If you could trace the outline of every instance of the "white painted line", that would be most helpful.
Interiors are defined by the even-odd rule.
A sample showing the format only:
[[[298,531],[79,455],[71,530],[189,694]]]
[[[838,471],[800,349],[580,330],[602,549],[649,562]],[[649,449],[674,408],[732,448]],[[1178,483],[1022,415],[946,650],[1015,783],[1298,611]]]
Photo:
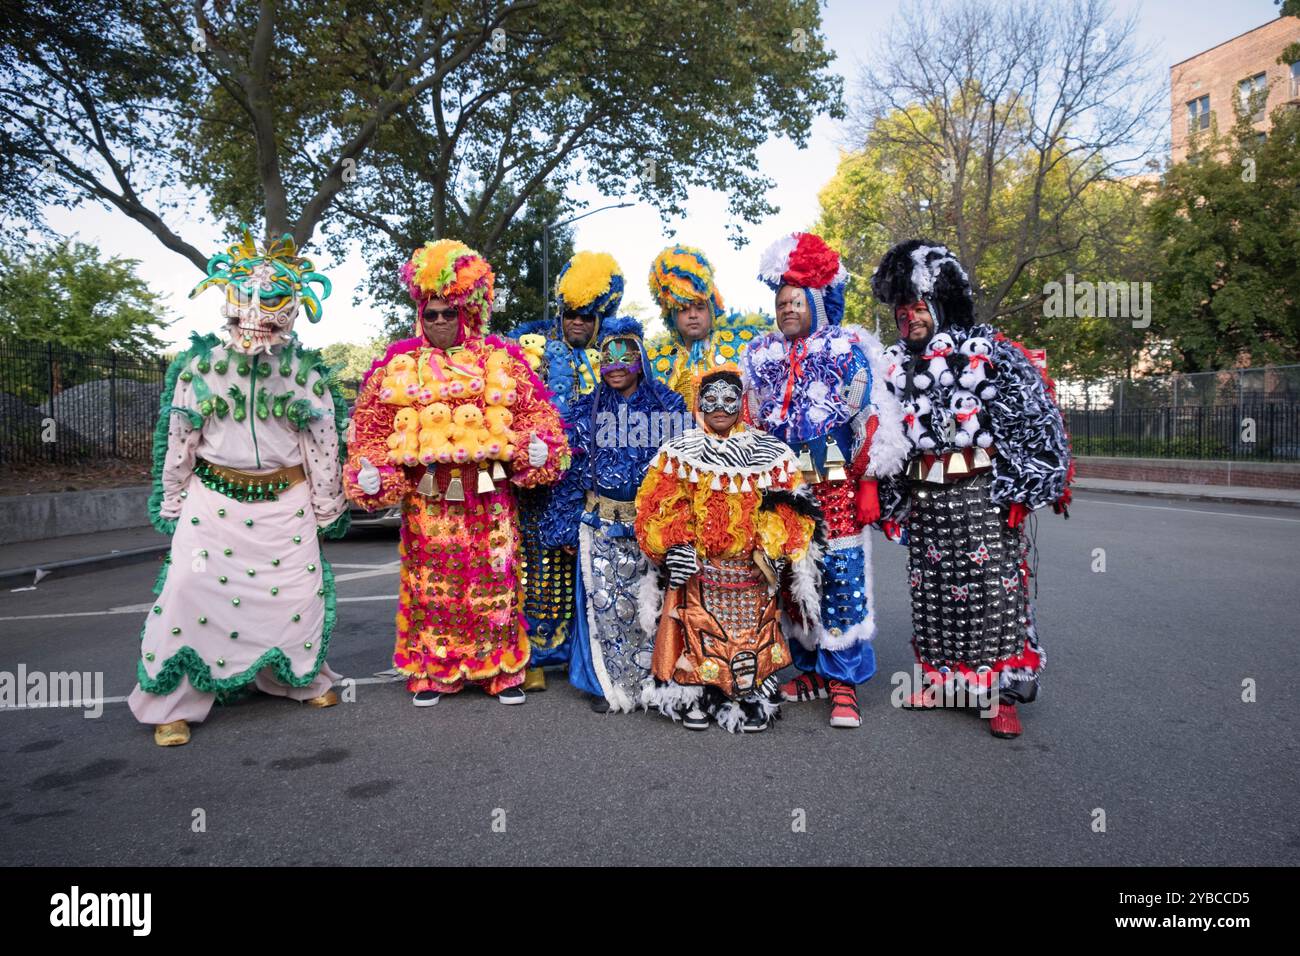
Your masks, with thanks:
[[[1292,523],[1300,523],[1300,519],[1226,512],[1208,511],[1197,509],[1137,504],[1089,499],[1087,505],[1104,505],[1152,510],[1163,510],[1181,513],[1188,513],[1223,516],[1234,518],[1247,518],[1257,520],[1268,520]]]

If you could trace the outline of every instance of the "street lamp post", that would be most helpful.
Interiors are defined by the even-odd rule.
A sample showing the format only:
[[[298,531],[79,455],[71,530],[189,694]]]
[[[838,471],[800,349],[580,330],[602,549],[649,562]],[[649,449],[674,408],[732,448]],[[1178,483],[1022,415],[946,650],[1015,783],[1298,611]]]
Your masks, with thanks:
[[[570,224],[586,217],[605,210],[628,207],[635,204],[629,202],[607,205],[557,223],[544,223],[542,239],[542,276],[543,312],[542,319],[549,319],[550,290],[549,283],[549,235],[551,230]]]

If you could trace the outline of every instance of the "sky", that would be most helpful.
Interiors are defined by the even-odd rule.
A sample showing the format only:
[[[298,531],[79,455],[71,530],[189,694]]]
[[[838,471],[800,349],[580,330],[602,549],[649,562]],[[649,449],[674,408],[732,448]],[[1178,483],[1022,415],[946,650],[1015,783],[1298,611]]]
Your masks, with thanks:
[[[575,248],[610,252],[620,264],[627,279],[626,302],[652,309],[646,278],[653,255],[675,240],[703,248],[714,264],[718,286],[728,308],[772,310],[772,294],[755,276],[759,254],[784,233],[808,229],[818,217],[817,191],[834,175],[841,149],[849,144],[842,124],[823,116],[814,121],[806,148],[799,150],[789,139],[773,139],[759,149],[759,169],[776,184],[768,197],[781,211],[759,223],[743,227],[750,243],[737,251],[728,240],[725,227],[728,220],[725,197],[703,189],[691,192],[686,217],[667,224],[677,234],[669,235],[657,211],[645,204],[598,213],[575,224]],[[160,334],[171,346],[185,342],[193,331],[211,331],[219,326],[219,296],[211,292],[190,301],[186,294],[201,277],[187,260],[167,250],[143,227],[120,214],[88,203],[74,209],[48,209],[48,221],[58,233],[98,245],[104,253],[140,260],[137,272],[161,294],[175,321]],[[1271,0],[1111,0],[1117,16],[1137,13],[1137,44],[1152,48],[1152,75],[1167,86],[1170,65],[1275,18],[1278,10]],[[870,60],[876,40],[901,7],[895,0],[831,0],[823,8],[823,32],[837,58],[831,67],[845,78],[846,100],[853,101],[860,69]],[[298,321],[297,332],[308,346],[318,347],[335,342],[365,342],[380,335],[381,315],[367,306],[351,303],[367,266],[357,251],[338,262],[321,255],[315,263],[335,285],[319,325]],[[181,220],[172,223],[190,242],[216,252],[228,242],[214,224]],[[626,199],[579,187],[573,194],[593,208]]]

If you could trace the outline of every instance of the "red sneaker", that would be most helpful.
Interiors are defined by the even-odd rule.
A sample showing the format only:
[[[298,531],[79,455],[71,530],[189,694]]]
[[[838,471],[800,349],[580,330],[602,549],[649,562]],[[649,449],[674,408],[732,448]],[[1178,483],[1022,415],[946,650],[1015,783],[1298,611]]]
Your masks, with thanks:
[[[832,705],[830,723],[834,727],[858,728],[862,724],[854,686],[840,681],[829,681],[829,693]]]
[[[809,672],[801,674],[780,687],[780,691],[782,699],[789,702],[798,702],[815,699],[826,699],[829,695],[827,682],[817,674]]]
[[[1001,703],[996,714],[989,719],[989,729],[992,735],[999,738],[1008,739],[1016,738],[1022,734],[1022,728],[1015,706],[1011,704]]]
[[[904,709],[910,709],[921,710],[938,708],[937,697],[942,691],[931,690],[923,690],[914,691],[900,706]]]

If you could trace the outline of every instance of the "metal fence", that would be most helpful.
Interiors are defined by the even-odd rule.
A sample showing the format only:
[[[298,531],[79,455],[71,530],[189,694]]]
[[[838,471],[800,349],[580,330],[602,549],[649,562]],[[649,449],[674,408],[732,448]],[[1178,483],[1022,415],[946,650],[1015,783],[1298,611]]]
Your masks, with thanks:
[[[1080,381],[1058,380],[1057,393],[1062,406],[1071,409],[1128,411],[1135,408],[1144,409],[1182,408],[1188,406],[1214,407],[1271,404],[1300,404],[1300,365],[1280,365],[1207,372]]]
[[[1300,403],[1269,402],[1213,406],[1191,405],[1142,408],[1064,409],[1075,455],[1084,455],[1260,461],[1300,461]]]
[[[47,344],[0,339],[0,464],[69,463],[111,457],[148,462],[168,360],[165,356],[143,358],[117,353],[85,353]]]

